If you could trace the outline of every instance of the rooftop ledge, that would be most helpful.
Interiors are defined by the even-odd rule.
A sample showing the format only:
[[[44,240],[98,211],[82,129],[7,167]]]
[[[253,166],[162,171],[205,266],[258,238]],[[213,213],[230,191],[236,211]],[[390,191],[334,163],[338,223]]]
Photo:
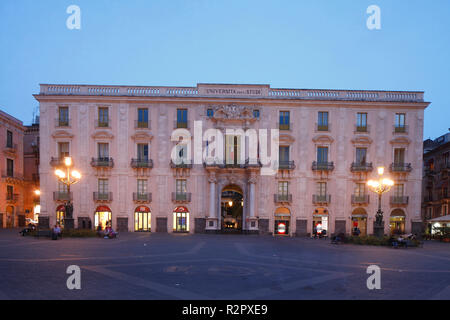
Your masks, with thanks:
[[[338,90],[316,89],[282,89],[270,88],[270,85],[206,84],[199,84],[195,87],[176,87],[154,86],[119,86],[97,85],[72,85],[40,84],[40,96],[51,95],[64,95],[69,96],[73,95],[86,96],[122,96],[145,97],[206,97],[251,98],[256,99],[260,98],[279,99],[327,100],[360,101],[418,102],[424,102],[424,92],[419,91],[415,92],[411,91],[383,91],[361,90]]]

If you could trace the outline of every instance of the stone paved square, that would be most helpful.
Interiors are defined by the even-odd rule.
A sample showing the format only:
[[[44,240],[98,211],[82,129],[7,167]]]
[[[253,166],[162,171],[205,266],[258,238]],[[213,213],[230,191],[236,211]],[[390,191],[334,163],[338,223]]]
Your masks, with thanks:
[[[423,248],[397,249],[382,247],[347,245],[332,245],[329,240],[317,240],[306,238],[284,238],[268,236],[221,235],[191,235],[124,233],[114,240],[107,240],[99,238],[67,239],[56,241],[19,236],[16,230],[0,230],[0,299],[222,299],[282,299],[286,300],[315,299],[450,299],[450,246],[444,243],[426,242]],[[78,265],[81,269],[81,290],[69,290],[66,286],[67,277],[66,270],[69,265]],[[367,290],[367,266],[374,264],[381,268],[381,290]]]

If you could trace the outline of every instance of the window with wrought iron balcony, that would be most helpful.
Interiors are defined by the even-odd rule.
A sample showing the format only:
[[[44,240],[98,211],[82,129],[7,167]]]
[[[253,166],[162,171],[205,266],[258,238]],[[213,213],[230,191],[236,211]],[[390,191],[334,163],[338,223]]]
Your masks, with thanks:
[[[191,193],[185,192],[173,192],[172,195],[172,201],[177,202],[190,202],[191,200]]]
[[[352,204],[362,205],[365,204],[369,204],[370,198],[368,194],[353,194],[352,197],[351,202],[352,200]]]
[[[395,195],[390,197],[390,204],[393,205],[407,205],[409,202],[409,197],[407,196],[399,195]]]
[[[93,200],[96,201],[111,201],[113,200],[113,196],[112,192],[107,192],[101,191],[103,192],[93,192]]]
[[[92,167],[101,168],[113,168],[114,166],[114,162],[113,158],[109,157],[100,157],[98,158],[92,158],[91,161],[91,165]]]
[[[331,195],[327,194],[314,194],[312,198],[313,205],[314,204],[327,204],[331,203]]]
[[[71,201],[72,199],[72,192],[62,191],[57,191],[53,192],[53,200],[56,201]]]
[[[291,194],[277,193],[279,194],[274,194],[274,202],[277,203],[291,203],[292,201],[292,194]]]

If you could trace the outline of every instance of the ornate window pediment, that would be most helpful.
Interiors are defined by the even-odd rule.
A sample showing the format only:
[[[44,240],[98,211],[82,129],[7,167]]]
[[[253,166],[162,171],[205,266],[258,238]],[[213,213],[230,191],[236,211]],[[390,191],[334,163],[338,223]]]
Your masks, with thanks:
[[[411,140],[407,137],[402,136],[404,137],[399,137],[395,138],[390,141],[391,144],[398,144],[407,145],[411,143]]]
[[[138,132],[131,136],[132,139],[136,141],[136,140],[143,141],[148,141],[152,139],[153,137],[154,136],[146,132]]]
[[[295,138],[292,136],[288,134],[280,134],[279,136],[279,140],[280,144],[293,144],[295,142]]]
[[[351,140],[353,144],[357,144],[366,145],[371,144],[373,141],[370,137],[366,136],[358,136]]]
[[[254,121],[259,119],[254,117],[253,110],[254,112],[255,108],[247,106],[240,106],[232,104],[230,105],[212,106],[214,113],[213,117],[211,119],[215,121],[227,121],[231,120],[238,121]]]
[[[331,136],[327,135],[317,135],[312,139],[314,143],[320,143],[331,144],[334,140]]]
[[[52,135],[53,138],[60,138],[65,139],[70,138],[70,139],[74,137],[74,135],[68,131],[64,130],[56,130]]]
[[[94,139],[113,139],[114,137],[115,136],[111,133],[107,131],[96,131],[95,133],[90,136]]]

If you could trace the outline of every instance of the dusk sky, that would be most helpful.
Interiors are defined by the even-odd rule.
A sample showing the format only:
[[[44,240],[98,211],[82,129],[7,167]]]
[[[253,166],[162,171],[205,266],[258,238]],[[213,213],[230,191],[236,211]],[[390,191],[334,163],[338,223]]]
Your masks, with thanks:
[[[450,69],[450,0],[388,0],[293,1],[205,0],[173,1],[139,0],[51,0],[0,0],[0,109],[30,125],[33,111],[39,104],[31,95],[39,92],[39,83],[76,84],[194,86],[198,83],[236,83],[269,84],[274,88],[303,88],[425,91],[425,100],[433,102],[425,113],[425,127],[424,138],[435,138],[447,132],[450,125],[449,81]],[[67,9],[72,4],[81,8],[81,30],[70,30],[66,27]],[[381,8],[381,30],[369,30],[366,25],[367,9],[372,4]]]

